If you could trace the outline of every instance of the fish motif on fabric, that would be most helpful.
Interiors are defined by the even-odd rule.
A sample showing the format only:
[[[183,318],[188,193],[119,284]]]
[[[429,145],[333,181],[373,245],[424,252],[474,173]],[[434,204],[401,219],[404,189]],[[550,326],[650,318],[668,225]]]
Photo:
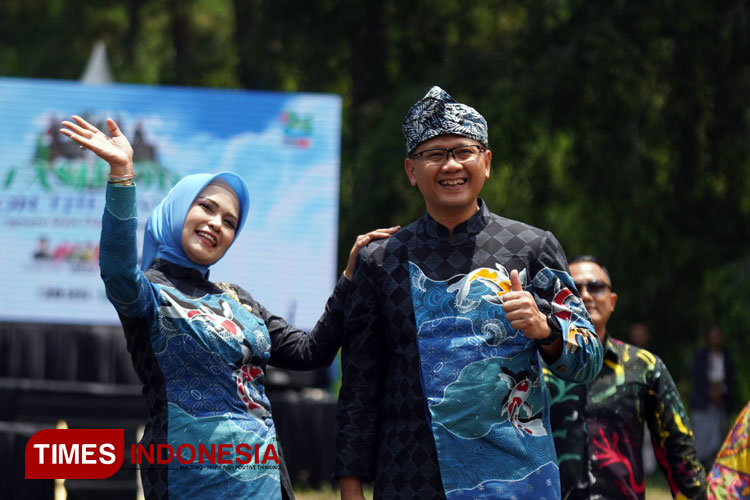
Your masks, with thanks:
[[[423,386],[447,498],[495,498],[500,491],[510,499],[514,495],[520,498],[532,491],[548,499],[558,498],[557,468],[551,439],[543,418],[545,405],[539,360],[535,344],[507,321],[502,305],[503,296],[511,289],[509,273],[503,266],[481,267],[466,274],[439,281],[431,280],[415,263],[410,263],[412,301],[415,314]],[[525,270],[520,275],[523,284],[528,280]],[[476,458],[467,463],[467,456]]]
[[[501,305],[503,295],[511,290],[511,285],[509,273],[503,266],[496,264],[496,269],[486,268],[479,268],[467,274],[457,282],[447,288],[447,293],[452,293],[456,292],[456,297],[455,301],[457,309],[462,309],[468,306],[467,302],[476,305],[476,301],[467,301],[467,297],[474,282],[480,283],[487,287],[491,293],[483,295],[480,298],[491,303]],[[525,269],[519,277],[523,283],[525,280]]]
[[[161,325],[163,336],[154,342],[155,352],[164,365],[163,369],[168,371],[182,363],[173,354],[188,349],[192,351],[199,347],[198,355],[206,358],[199,369],[190,368],[193,389],[184,391],[186,382],[175,384],[175,388],[184,387],[170,399],[178,398],[177,404],[183,404],[198,397],[206,408],[209,404],[211,391],[196,393],[197,385],[203,385],[200,370],[207,371],[206,377],[214,378],[221,373],[220,379],[232,384],[237,398],[232,404],[241,408],[249,417],[262,418],[270,416],[270,405],[261,389],[264,378],[263,365],[268,358],[270,349],[270,339],[266,328],[262,321],[250,313],[235,300],[226,300],[221,296],[211,295],[197,299],[188,299],[175,289],[163,287],[160,291],[165,302],[158,311],[164,318]],[[176,375],[184,377],[187,372],[181,369]],[[172,324],[165,324],[165,318],[173,318]]]
[[[527,400],[531,392],[532,387],[540,387],[540,377],[535,377],[532,379],[527,371],[523,370],[519,373],[514,373],[513,371],[503,367],[503,372],[499,376],[507,385],[510,391],[503,404],[503,414],[507,414],[511,425],[520,433],[525,433],[534,436],[544,436],[548,434],[544,426],[541,412],[534,414],[532,407],[528,404]],[[524,413],[523,418],[521,414],[522,409]]]
[[[160,314],[166,317],[183,319],[187,321],[200,323],[201,327],[221,341],[235,343],[241,351],[241,357],[235,361],[238,367],[247,363],[260,365],[270,357],[270,339],[264,325],[250,313],[246,313],[245,324],[235,314],[229,301],[220,298],[216,300],[213,295],[208,297],[217,301],[217,305],[212,305],[206,300],[191,301],[179,297],[175,291],[162,288],[161,294],[167,300],[169,305],[162,305],[159,309]]]

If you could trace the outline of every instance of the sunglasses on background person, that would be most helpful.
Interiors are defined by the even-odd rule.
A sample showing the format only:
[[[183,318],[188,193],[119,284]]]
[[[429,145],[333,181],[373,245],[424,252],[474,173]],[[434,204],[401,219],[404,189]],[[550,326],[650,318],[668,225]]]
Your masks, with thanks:
[[[591,281],[579,282],[574,282],[574,284],[577,289],[582,294],[585,287],[591,295],[601,295],[610,290],[611,286],[605,282],[600,280],[589,280]]]

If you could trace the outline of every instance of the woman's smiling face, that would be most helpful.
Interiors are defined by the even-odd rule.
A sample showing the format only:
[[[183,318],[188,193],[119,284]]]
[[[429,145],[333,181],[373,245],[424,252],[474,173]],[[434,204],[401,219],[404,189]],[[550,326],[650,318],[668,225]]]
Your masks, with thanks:
[[[239,220],[240,207],[238,199],[232,188],[222,182],[214,182],[205,187],[194,200],[186,216],[182,232],[182,243],[185,254],[193,262],[200,265],[211,265],[222,257],[234,239]]]

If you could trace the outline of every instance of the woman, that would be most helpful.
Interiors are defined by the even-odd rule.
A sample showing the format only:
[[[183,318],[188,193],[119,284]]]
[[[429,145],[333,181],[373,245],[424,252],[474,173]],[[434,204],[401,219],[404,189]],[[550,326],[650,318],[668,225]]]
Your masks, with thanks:
[[[294,497],[278,446],[270,405],[264,391],[264,365],[306,370],[330,364],[340,346],[343,328],[343,303],[359,249],[373,238],[386,237],[398,228],[374,231],[356,238],[345,272],[327,303],[325,313],[309,335],[288,325],[282,318],[273,315],[240,287],[208,281],[209,267],[223,257],[247,219],[248,189],[241,177],[230,172],[191,175],[180,180],[154,210],[146,225],[141,268],[137,263],[136,234],[137,224],[132,146],[112,119],[107,120],[111,138],[78,116],[63,122],[62,133],[111,164],[100,246],[100,267],[107,294],[119,315],[136,370],[141,380],[150,415],[142,440],[143,450],[162,449],[161,460],[142,458],[141,475],[146,498],[242,498],[275,499]]]

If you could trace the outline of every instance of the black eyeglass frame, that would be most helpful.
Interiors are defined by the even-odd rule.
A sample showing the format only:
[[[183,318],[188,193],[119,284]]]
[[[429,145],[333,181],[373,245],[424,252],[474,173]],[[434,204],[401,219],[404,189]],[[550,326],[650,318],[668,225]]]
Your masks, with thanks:
[[[443,161],[447,161],[451,155],[456,161],[461,162],[461,161],[457,159],[453,151],[457,149],[468,148],[478,148],[477,155],[487,150],[487,149],[484,145],[476,144],[465,144],[467,145],[462,145],[451,148],[433,148],[425,150],[409,155],[409,158],[414,159],[418,159],[422,157],[426,153],[438,151],[445,152],[445,157]]]

